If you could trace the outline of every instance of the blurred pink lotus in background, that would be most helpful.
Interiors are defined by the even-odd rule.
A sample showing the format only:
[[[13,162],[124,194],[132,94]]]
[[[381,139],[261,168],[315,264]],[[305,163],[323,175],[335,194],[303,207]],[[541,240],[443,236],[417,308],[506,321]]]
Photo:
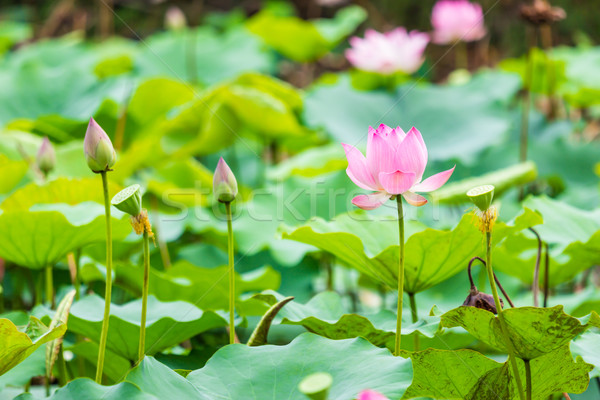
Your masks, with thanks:
[[[407,134],[399,127],[393,129],[382,123],[376,130],[370,127],[365,158],[361,152],[353,146],[347,144],[343,144],[348,162],[347,175],[358,186],[364,189],[377,191],[373,194],[356,196],[352,201],[354,205],[366,210],[375,209],[395,195],[402,195],[409,204],[416,206],[421,206],[427,203],[426,198],[414,192],[430,192],[439,188],[447,182],[453,172],[454,168],[441,172],[421,181],[428,159],[427,149],[420,132],[414,126]]]
[[[428,34],[416,31],[407,32],[405,28],[398,28],[386,33],[382,33],[369,29],[365,33],[365,38],[353,37],[349,40],[351,48],[346,51],[346,58],[357,68],[365,71],[376,72],[387,75],[397,72],[411,74],[418,70],[424,61],[423,53],[430,39]]]
[[[484,37],[486,33],[486,29],[484,25],[484,18],[481,6],[476,3],[472,3],[467,0],[441,0],[435,4],[432,11],[431,22],[434,28],[433,37],[434,42],[440,44],[446,44],[460,41],[469,42],[478,40]]]
[[[358,400],[389,400],[388,398],[378,392],[371,390],[363,390],[359,395],[357,399]]]

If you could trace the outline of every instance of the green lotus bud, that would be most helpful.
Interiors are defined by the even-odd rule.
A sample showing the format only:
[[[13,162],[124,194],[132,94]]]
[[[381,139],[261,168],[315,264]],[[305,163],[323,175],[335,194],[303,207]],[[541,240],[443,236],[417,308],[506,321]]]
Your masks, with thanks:
[[[126,213],[132,216],[132,217],[136,217],[141,214],[142,208],[142,196],[139,184],[135,184],[124,189],[117,193],[112,199],[111,204],[121,211]]]
[[[495,187],[491,185],[482,185],[484,186],[479,186],[472,189],[467,192],[467,195],[472,202],[482,211],[484,212],[490,208],[493,199],[494,191]]]
[[[87,163],[91,170],[96,173],[109,171],[116,162],[116,154],[111,141],[107,134],[93,118],[90,118],[84,141],[84,151]]]
[[[213,179],[213,192],[214,196],[219,202],[226,203],[232,202],[235,198],[238,192],[237,181],[232,171],[222,157],[220,157]]]
[[[299,391],[305,395],[309,398],[313,400],[327,400],[329,390],[333,382],[332,376],[328,373],[321,372],[319,373],[314,373],[306,377],[300,382],[298,387]]]
[[[36,157],[36,162],[37,166],[42,173],[46,176],[51,171],[55,168],[56,160],[55,152],[53,147],[47,136],[45,137],[40,147]]]

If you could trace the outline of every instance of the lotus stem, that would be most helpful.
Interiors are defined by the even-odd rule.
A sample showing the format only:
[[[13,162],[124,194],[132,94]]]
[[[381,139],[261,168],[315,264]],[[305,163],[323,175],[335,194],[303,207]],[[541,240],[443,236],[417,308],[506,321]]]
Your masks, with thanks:
[[[532,400],[532,381],[531,370],[530,361],[528,360],[523,360],[525,364],[526,382],[526,392],[527,400]]]
[[[54,299],[53,270],[52,265],[47,265],[45,268],[45,272],[46,294],[46,301],[48,305],[50,308],[54,308]]]
[[[150,264],[149,243],[149,234],[147,230],[144,230],[143,237],[143,251],[144,273],[143,282],[142,303],[142,307],[140,327],[140,334],[138,358],[138,363],[142,361],[145,353],[145,338],[146,326],[147,306],[149,279]]]
[[[105,300],[105,304],[101,335],[100,338],[98,358],[95,381],[100,384],[102,380],[105,353],[108,333],[112,288],[112,238],[111,215],[107,172],[105,171],[100,172],[102,178],[105,208],[106,228],[106,279]]]
[[[411,311],[412,322],[415,323],[418,321],[418,314],[416,302],[416,298],[415,293],[408,293],[410,303]],[[420,341],[419,333],[415,331],[413,334],[414,346],[413,352],[414,351],[419,351]]]
[[[530,231],[533,232],[536,237],[538,242],[538,246],[535,266],[533,279],[532,288],[534,307],[539,307],[539,274],[540,264],[542,249],[542,241],[539,235],[535,229],[529,228]]]
[[[509,335],[501,304],[498,296],[498,292],[496,287],[492,265],[492,258],[491,251],[492,239],[491,232],[489,229],[486,233],[486,266],[488,274],[488,278],[491,288],[500,323],[501,329],[507,349],[509,361],[511,365],[519,393],[519,397],[521,400],[525,400],[525,396],[521,379],[516,361],[515,353],[512,342]]]
[[[399,253],[398,276],[398,289],[397,312],[396,337],[395,338],[395,355],[398,356],[401,348],[401,336],[402,314],[403,305],[404,283],[404,220],[402,202],[402,196],[398,194],[396,198],[397,202],[399,234]]]
[[[234,247],[233,236],[232,221],[231,202],[225,202],[227,218],[228,236],[228,250],[229,272],[229,336],[230,344],[235,344],[235,327],[234,320],[235,298],[235,281],[234,258]]]
[[[544,294],[543,307],[545,308],[547,307],[549,292],[549,247],[548,243],[545,243],[545,263],[544,270],[545,268],[544,283]]]

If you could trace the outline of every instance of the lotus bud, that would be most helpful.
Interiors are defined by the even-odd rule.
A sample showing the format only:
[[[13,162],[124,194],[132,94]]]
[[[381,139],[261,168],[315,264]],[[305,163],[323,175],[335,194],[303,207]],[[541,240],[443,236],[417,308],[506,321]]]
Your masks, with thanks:
[[[91,170],[96,173],[110,171],[116,160],[116,154],[111,141],[107,134],[93,118],[90,118],[84,141],[84,151],[87,163]]]
[[[47,176],[49,172],[55,168],[56,161],[56,157],[54,149],[51,143],[47,137],[45,137],[39,149],[37,154],[36,159],[37,166],[42,173]]]
[[[497,315],[497,309],[495,305],[494,299],[492,295],[480,292],[479,292],[477,288],[473,286],[471,289],[469,294],[463,304],[463,306],[469,306],[478,308],[486,310],[491,312]],[[505,306],[501,298],[500,303],[502,307]]]
[[[184,29],[187,25],[186,17],[182,10],[176,6],[171,6],[167,11],[165,15],[165,25],[167,29],[172,30],[180,30]]]
[[[300,382],[298,387],[299,391],[305,395],[309,398],[313,400],[327,400],[329,390],[333,382],[332,376],[328,373],[321,372],[312,374],[306,377]]]
[[[140,187],[140,185],[136,184],[124,189],[117,193],[111,200],[111,204],[121,211],[126,213],[134,217],[138,216],[142,210],[142,197]]]
[[[218,199],[219,202],[225,203],[229,203],[233,201],[237,195],[238,191],[237,182],[233,173],[222,157],[221,157],[216,168],[213,179],[213,189],[214,197]]]

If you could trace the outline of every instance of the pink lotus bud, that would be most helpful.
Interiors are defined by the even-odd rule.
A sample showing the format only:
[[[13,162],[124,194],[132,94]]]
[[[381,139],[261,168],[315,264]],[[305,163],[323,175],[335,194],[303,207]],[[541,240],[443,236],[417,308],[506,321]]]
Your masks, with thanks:
[[[472,3],[467,0],[440,0],[435,5],[432,11],[431,22],[434,28],[433,39],[435,43],[443,44],[454,43],[459,41],[468,42],[479,40],[485,36],[486,32],[484,24],[484,17],[481,6],[476,3]]]
[[[351,48],[346,51],[346,58],[357,68],[365,71],[376,72],[387,75],[397,72],[410,74],[418,70],[424,61],[423,53],[430,39],[428,34],[416,31],[407,32],[405,28],[398,28],[386,33],[382,33],[372,30],[366,30],[365,38],[353,37],[349,40]]]
[[[175,6],[170,6],[165,15],[165,27],[170,30],[180,30],[185,28],[187,24],[186,18],[184,13],[179,7]]]
[[[56,162],[56,158],[54,149],[51,143],[47,137],[45,137],[38,151],[36,158],[36,162],[37,166],[42,173],[47,177],[48,173],[54,169]]]
[[[372,390],[363,390],[359,395],[357,399],[358,400],[389,400],[389,399],[380,393]]]
[[[237,181],[232,171],[222,157],[221,157],[216,168],[213,179],[213,191],[214,197],[218,199],[219,202],[226,203],[232,202],[235,198],[238,192]]]
[[[111,141],[107,134],[93,118],[90,118],[84,141],[84,151],[87,163],[91,170],[96,173],[110,171],[116,160],[116,154]]]

